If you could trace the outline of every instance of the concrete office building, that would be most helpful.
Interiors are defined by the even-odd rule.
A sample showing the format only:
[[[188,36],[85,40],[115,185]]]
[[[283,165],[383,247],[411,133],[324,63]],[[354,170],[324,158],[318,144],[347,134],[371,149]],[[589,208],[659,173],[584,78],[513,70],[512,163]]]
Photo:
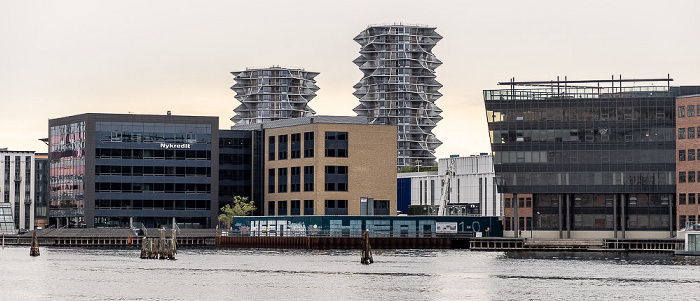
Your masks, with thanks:
[[[364,117],[316,116],[267,122],[259,125],[235,126],[231,130],[244,130],[259,131],[263,132],[264,152],[264,206],[262,214],[270,216],[303,215],[396,215],[396,186],[395,145],[386,141],[394,141],[396,126],[384,125],[370,125]]]
[[[700,131],[700,115],[700,94],[685,96],[676,98],[676,116],[677,136],[676,148],[677,154],[676,158],[677,182],[677,229],[679,230],[700,222],[698,218],[700,214],[700,201],[698,198],[700,191],[700,156]]]
[[[0,183],[2,183],[0,191],[1,201],[11,205],[14,225],[18,229],[34,229],[34,199],[35,195],[34,160],[34,151],[11,151],[7,149],[0,149],[0,167],[3,171],[0,175]]]
[[[290,118],[313,116],[315,112],[307,105],[314,97],[319,89],[314,79],[319,73],[296,68],[287,68],[274,66],[267,68],[247,68],[243,71],[231,72],[236,82],[231,88],[236,94],[235,98],[242,103],[233,111],[237,114],[230,119],[237,125],[244,125]]]
[[[360,116],[368,117],[372,124],[397,125],[397,156],[396,165],[400,167],[414,165],[434,166],[436,163],[434,153],[436,148],[442,144],[431,131],[441,119],[441,109],[436,106],[435,101],[442,96],[438,91],[443,85],[436,81],[435,69],[443,63],[431,52],[433,48],[442,38],[433,27],[413,25],[380,25],[368,27],[353,39],[361,45],[360,56],[353,61],[363,73],[363,77],[355,86],[354,94],[361,103],[353,110]]]
[[[180,227],[211,227],[217,223],[218,209],[219,145],[218,128],[218,117],[159,115],[103,114],[89,113],[49,120],[49,160],[50,178],[49,223],[58,226],[115,227],[127,227],[136,223],[151,227],[167,226],[172,227],[176,224]]]
[[[676,193],[675,172],[675,98],[693,91],[697,87],[670,87],[671,79],[613,79],[606,80],[561,80],[526,82],[502,82],[508,89],[483,91],[499,192],[504,193],[504,227],[506,236],[517,236],[559,238],[671,238],[676,228],[674,198]]]
[[[450,164],[450,160],[454,160],[453,173],[451,178],[448,196],[448,203],[453,209],[451,215],[474,215],[500,217],[502,213],[502,199],[496,188],[495,176],[492,157],[489,153],[465,157],[441,158],[438,162],[438,170],[431,172],[398,173],[399,185],[408,185],[409,193],[404,193],[402,197],[410,199],[410,206],[430,206],[431,211],[425,212],[421,211],[421,214],[434,214],[439,206],[446,172]],[[399,200],[400,205],[403,200]],[[404,210],[408,208],[399,208]]]

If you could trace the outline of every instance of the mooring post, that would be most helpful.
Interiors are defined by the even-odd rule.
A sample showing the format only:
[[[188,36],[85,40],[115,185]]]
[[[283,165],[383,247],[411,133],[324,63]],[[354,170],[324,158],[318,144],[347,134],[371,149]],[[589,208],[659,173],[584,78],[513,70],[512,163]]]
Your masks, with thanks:
[[[38,243],[38,239],[36,234],[36,230],[34,230],[30,249],[30,256],[38,256],[40,255]]]
[[[369,241],[369,233],[370,232],[366,231],[362,233],[361,244],[361,263],[364,264],[369,264],[373,263],[373,260],[371,252],[371,247]]]

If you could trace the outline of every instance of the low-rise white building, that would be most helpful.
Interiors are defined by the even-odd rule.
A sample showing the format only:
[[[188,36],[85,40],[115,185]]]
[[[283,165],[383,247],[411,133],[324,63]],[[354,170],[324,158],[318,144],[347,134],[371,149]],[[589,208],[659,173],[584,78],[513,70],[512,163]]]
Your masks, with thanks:
[[[15,227],[22,229],[34,229],[34,198],[35,188],[34,181],[35,177],[34,172],[35,157],[33,151],[9,151],[6,149],[0,149],[0,202],[11,204]]]
[[[448,205],[467,205],[470,214],[477,214],[483,216],[502,216],[502,199],[496,188],[495,175],[493,165],[493,157],[487,154],[483,154],[464,157],[443,158],[438,160],[438,171],[426,172],[402,173],[398,174],[399,178],[411,178],[410,204],[413,206],[418,205],[439,205],[446,172],[450,164],[450,160],[454,160],[453,173],[450,183],[450,192],[448,198]]]

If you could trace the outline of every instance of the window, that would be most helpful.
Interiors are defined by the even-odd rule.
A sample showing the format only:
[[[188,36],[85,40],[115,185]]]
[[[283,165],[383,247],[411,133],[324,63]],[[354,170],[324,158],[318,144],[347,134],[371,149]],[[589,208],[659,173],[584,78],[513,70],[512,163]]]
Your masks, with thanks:
[[[314,191],[314,166],[305,166],[304,169],[304,191]]]
[[[687,106],[687,116],[689,117],[693,117],[695,114],[695,107],[694,105],[691,105]]]
[[[687,139],[694,139],[695,137],[695,127],[691,127],[687,128]]]
[[[679,106],[678,109],[678,118],[686,117],[685,116],[685,107],[683,106]]]
[[[279,135],[278,138],[278,160],[285,160],[287,159],[288,147],[288,136],[286,135]]]
[[[268,160],[271,161],[275,160],[275,138],[274,136],[270,136],[269,138],[268,147],[269,151],[268,152]]]
[[[348,191],[348,166],[325,166],[325,191]]]
[[[679,172],[678,183],[686,183],[686,172]]]
[[[275,202],[273,201],[268,201],[268,216],[274,216],[275,212]]]
[[[529,196],[527,199],[526,197],[526,207],[530,208],[531,206],[532,208],[532,200]]]
[[[290,192],[299,192],[301,188],[301,178],[300,174],[301,172],[301,168],[299,167],[291,167],[291,183]]]
[[[686,194],[679,194],[678,203],[681,205],[685,205],[686,203]]]
[[[268,172],[268,193],[274,193],[275,191],[275,169],[269,169]]]
[[[278,193],[286,193],[287,191],[287,168],[278,168]]]
[[[309,158],[314,157],[314,132],[305,132],[304,135],[304,156],[305,158]]]
[[[696,155],[695,149],[690,149],[688,150],[687,151],[687,160],[690,161],[694,161],[695,159],[695,153]]]
[[[511,217],[505,217],[504,222],[504,227],[506,231],[512,231],[512,226]]]
[[[348,215],[348,201],[346,200],[325,200],[325,215]]]
[[[684,139],[686,138],[685,133],[685,128],[679,128],[678,131],[678,139]]]
[[[289,215],[300,215],[300,200],[291,200],[290,203],[290,210]]]
[[[685,228],[686,226],[686,216],[684,215],[680,215],[679,218],[679,228]]]
[[[287,201],[278,201],[278,210],[277,214],[278,216],[282,216],[287,215]]]
[[[297,159],[301,157],[301,136],[300,132],[295,134],[290,134],[291,146],[290,158],[293,159]]]
[[[518,201],[518,206],[519,208],[523,208],[525,207],[524,198],[519,198]]]
[[[304,215],[314,215],[314,200],[304,200]]]
[[[509,208],[513,207],[511,205],[511,198],[505,198],[504,205],[505,208]]]
[[[696,174],[695,171],[688,171],[687,173],[688,179],[688,183],[695,183]]]
[[[325,157],[348,157],[348,132],[325,132]]]
[[[390,215],[389,202],[388,200],[375,200],[374,203],[373,201],[374,205],[373,211],[374,215]]]
[[[686,150],[679,150],[678,156],[678,160],[681,161],[685,161],[686,157]]]
[[[694,204],[696,203],[695,199],[696,201],[696,194],[694,193],[689,193],[688,196],[688,204]]]

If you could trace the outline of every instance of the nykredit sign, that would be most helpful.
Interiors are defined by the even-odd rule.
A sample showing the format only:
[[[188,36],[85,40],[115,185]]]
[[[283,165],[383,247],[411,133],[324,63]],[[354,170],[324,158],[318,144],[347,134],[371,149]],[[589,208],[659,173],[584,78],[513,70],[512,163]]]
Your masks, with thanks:
[[[184,144],[165,143],[160,143],[160,148],[165,149],[189,149],[191,148],[191,144],[184,143]]]

